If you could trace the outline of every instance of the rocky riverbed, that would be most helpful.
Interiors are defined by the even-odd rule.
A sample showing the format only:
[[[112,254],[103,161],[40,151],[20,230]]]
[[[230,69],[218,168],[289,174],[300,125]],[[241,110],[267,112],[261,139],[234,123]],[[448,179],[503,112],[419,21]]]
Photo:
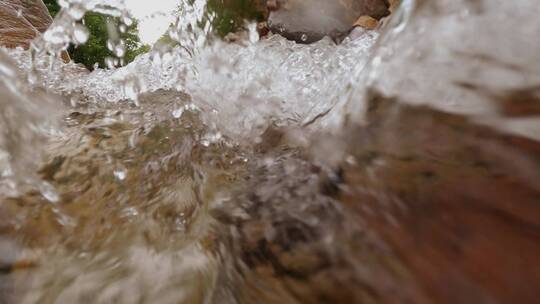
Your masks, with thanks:
[[[0,49],[0,128],[0,303],[523,303],[536,303],[540,278],[536,261],[540,253],[540,140],[538,131],[540,110],[538,44],[530,35],[540,29],[540,22],[533,18],[525,29],[519,21],[534,15],[536,3],[496,1],[497,7],[474,1],[428,1],[409,1],[375,30],[360,29],[337,46],[329,37],[310,45],[300,45],[275,35],[258,40],[254,25],[244,39],[231,44],[219,41],[189,54],[181,47],[164,54],[145,54],[127,67],[89,72],[74,64],[39,56],[31,65],[31,52]]]

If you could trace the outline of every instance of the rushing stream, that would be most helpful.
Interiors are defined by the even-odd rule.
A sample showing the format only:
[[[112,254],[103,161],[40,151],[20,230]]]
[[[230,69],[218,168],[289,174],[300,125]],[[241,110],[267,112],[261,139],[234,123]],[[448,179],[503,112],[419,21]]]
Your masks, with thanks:
[[[538,238],[538,204],[540,197],[540,6],[534,1],[407,0],[378,30],[355,29],[340,45],[328,38],[309,45],[296,44],[277,35],[260,38],[252,24],[238,42],[224,42],[212,36],[203,0],[181,1],[184,6],[169,34],[182,45],[171,49],[156,49],[124,67],[101,68],[91,72],[72,62],[67,64],[55,56],[70,42],[83,43],[87,34],[79,21],[88,9],[129,19],[121,1],[86,1],[68,0],[52,27],[34,42],[32,50],[0,48],[0,303],[447,303],[506,303],[510,298],[525,303],[538,296],[538,272],[523,270],[522,276],[530,282],[516,289],[509,288],[521,275],[512,273],[511,245],[522,249],[522,261],[534,261]],[[479,275],[494,264],[477,263],[478,271],[448,263],[438,253],[438,240],[453,240],[442,227],[501,234],[501,241],[488,235],[465,249],[441,247],[444,253],[462,250],[463,259],[476,259],[469,251],[493,252],[502,247],[491,276],[510,278],[493,283]],[[509,213],[530,229],[514,230],[491,224],[490,216],[474,218],[479,207],[464,215],[447,206],[437,224],[409,224],[407,214],[439,220],[436,208],[409,204],[433,199],[443,208],[448,201],[494,202],[513,195],[516,206],[492,207]],[[441,283],[433,273],[443,273],[449,282]],[[112,46],[122,58],[121,41]],[[423,179],[409,178],[418,172]]]

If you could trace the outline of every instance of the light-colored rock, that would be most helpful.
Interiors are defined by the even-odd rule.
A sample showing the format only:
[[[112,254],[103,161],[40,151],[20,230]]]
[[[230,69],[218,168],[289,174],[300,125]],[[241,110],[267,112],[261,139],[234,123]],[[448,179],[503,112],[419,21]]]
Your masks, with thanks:
[[[359,16],[369,16],[375,19],[379,19],[389,14],[389,2],[385,0],[342,0],[338,1],[316,0],[289,0],[285,1],[271,1],[278,3],[272,6],[273,11],[269,15],[268,23],[270,28],[273,32],[278,33],[289,39],[302,43],[310,43],[319,40],[325,36],[338,37],[348,32]]]

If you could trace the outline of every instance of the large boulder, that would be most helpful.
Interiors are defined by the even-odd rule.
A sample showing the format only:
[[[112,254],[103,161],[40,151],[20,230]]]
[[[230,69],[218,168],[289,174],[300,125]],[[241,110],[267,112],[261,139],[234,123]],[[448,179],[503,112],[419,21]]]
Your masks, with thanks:
[[[45,32],[52,23],[53,19],[42,0],[2,0],[0,3],[0,46],[11,48],[21,47],[28,49],[32,40],[41,33]],[[65,62],[70,62],[70,57],[67,51],[63,51],[60,55]]]
[[[369,16],[376,19],[379,19],[389,14],[390,4],[388,0],[342,0],[338,1],[318,0],[272,0],[267,2],[272,11],[269,16],[268,20],[268,24],[270,28],[274,33],[278,33],[287,38],[302,43],[311,43],[321,39],[325,36],[338,37],[348,32],[359,16]]]
[[[383,304],[406,303],[426,304],[431,303],[446,304],[537,303],[540,280],[537,262],[540,251],[539,233],[540,217],[540,141],[504,133],[474,122],[463,116],[445,113],[425,107],[404,104],[402,100],[384,96],[376,90],[371,90],[366,98],[367,112],[363,125],[346,125],[342,139],[347,157],[333,172],[319,167],[304,152],[287,148],[287,135],[276,130],[266,131],[256,151],[273,160],[272,167],[262,162],[238,192],[216,214],[216,218],[236,227],[229,235],[238,242],[234,255],[241,258],[251,271],[243,273],[243,283],[237,289],[243,299],[239,303],[374,303]],[[528,116],[539,111],[530,106],[540,102],[533,89],[510,92],[500,98],[514,106],[503,109],[509,115]],[[333,152],[340,144],[330,146]]]
[[[49,26],[53,20],[44,4],[41,0],[28,1],[22,0],[5,0],[0,2],[0,45],[11,48],[18,47],[28,48],[31,42],[40,32],[44,32]]]

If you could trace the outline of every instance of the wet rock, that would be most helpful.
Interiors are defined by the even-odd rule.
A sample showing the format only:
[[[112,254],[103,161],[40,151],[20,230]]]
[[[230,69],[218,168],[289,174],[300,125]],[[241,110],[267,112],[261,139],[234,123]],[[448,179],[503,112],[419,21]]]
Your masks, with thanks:
[[[540,165],[540,142],[504,133],[474,123],[462,116],[449,114],[424,107],[405,105],[374,91],[370,95],[366,126],[350,126],[344,137],[348,156],[334,173],[339,178],[331,178],[331,172],[318,168],[300,151],[292,152],[274,143],[260,152],[273,161],[273,166],[261,165],[242,191],[231,199],[241,216],[229,221],[235,228],[231,234],[237,244],[235,253],[247,266],[245,285],[239,286],[241,303],[301,303],[444,303],[536,303],[539,278],[536,258],[540,253],[539,237]],[[532,100],[521,93],[512,98],[518,107],[521,99]]]
[[[270,32],[267,22],[261,22],[257,24],[257,31],[260,37],[262,37],[267,36]]]
[[[369,16],[375,19],[379,19],[389,14],[389,3],[385,0],[355,0],[337,1],[315,0],[290,0],[286,1],[271,1],[268,9],[273,10],[269,15],[268,24],[273,33],[278,33],[288,39],[296,41],[300,43],[311,43],[320,40],[325,36],[338,37],[342,36],[348,32],[359,16]]]
[[[24,48],[28,48],[30,43],[40,32],[44,32],[52,22],[52,18],[49,13],[46,7],[41,0],[33,1],[12,0],[0,1],[0,45],[12,48],[20,46]]]
[[[472,123],[464,117],[443,113],[426,108],[396,104],[394,100],[374,92],[371,96],[367,127],[355,128],[349,135],[357,140],[351,140],[350,153],[355,160],[343,165],[346,189],[338,196],[344,207],[366,222],[366,229],[375,232],[399,258],[400,262],[415,279],[415,285],[423,287],[409,294],[417,304],[422,297],[431,303],[534,303],[538,294],[539,271],[537,267],[530,267],[540,253],[539,238],[540,164],[540,142],[517,136],[502,134],[489,128]],[[514,103],[519,105],[519,99],[515,98]]]
[[[0,1],[0,46],[11,48],[21,47],[27,50],[30,46],[30,42],[40,34],[46,31],[51,24],[53,20],[45,4],[40,0],[33,1],[15,0]],[[65,62],[70,62],[70,57],[67,51],[63,51],[60,55]]]
[[[45,32],[51,24],[53,20],[47,8],[41,0],[31,1],[15,0],[0,1],[0,46],[11,48],[21,47],[25,49],[29,48],[31,41],[41,33]],[[66,62],[70,62],[70,56],[65,50],[61,54],[62,59]]]
[[[359,26],[368,29],[372,30],[376,28],[379,24],[378,20],[372,17],[368,16],[360,16],[353,25],[354,26]]]

